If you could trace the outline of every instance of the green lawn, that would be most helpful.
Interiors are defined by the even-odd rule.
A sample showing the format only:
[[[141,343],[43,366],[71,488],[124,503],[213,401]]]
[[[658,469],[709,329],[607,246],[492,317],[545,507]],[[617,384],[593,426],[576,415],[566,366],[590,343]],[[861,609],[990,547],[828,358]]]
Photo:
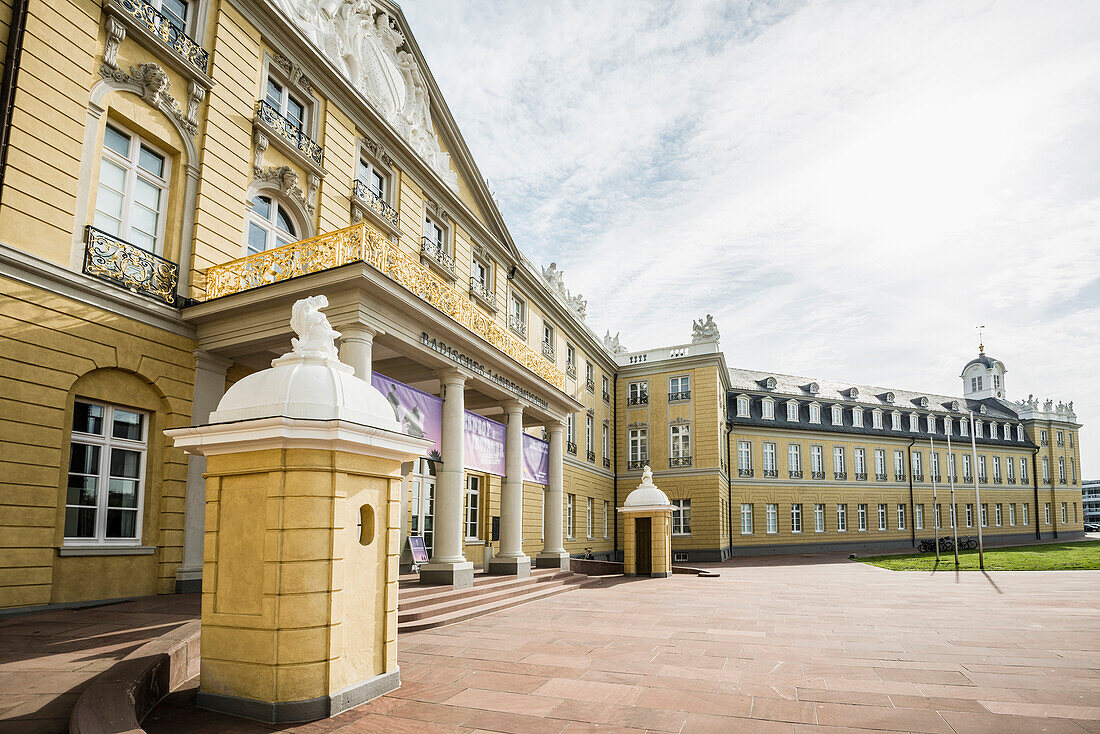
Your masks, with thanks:
[[[985,570],[1041,571],[1046,570],[1077,570],[1100,569],[1100,541],[1081,541],[1078,542],[1005,547],[985,550]],[[938,566],[935,552],[923,554],[891,555],[860,557],[859,561],[895,571],[955,571],[953,553],[942,553]],[[959,552],[959,570],[979,570],[979,558],[977,550]]]

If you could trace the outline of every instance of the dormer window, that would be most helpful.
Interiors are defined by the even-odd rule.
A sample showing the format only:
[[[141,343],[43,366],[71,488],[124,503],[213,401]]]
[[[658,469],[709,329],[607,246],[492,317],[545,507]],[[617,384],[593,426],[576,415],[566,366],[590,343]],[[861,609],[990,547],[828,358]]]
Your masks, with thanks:
[[[832,425],[843,425],[842,408],[839,406],[833,406],[831,410],[831,417]]]
[[[873,419],[873,428],[878,429],[883,429],[883,413],[879,410],[875,410],[872,415]]]
[[[762,418],[765,419],[770,420],[774,419],[774,401],[770,398],[766,398],[762,400]]]
[[[966,419],[960,419],[960,434],[963,436],[969,436],[969,425]]]
[[[790,422],[799,422],[798,409],[798,403],[795,401],[790,401],[786,403],[787,421]]]
[[[887,392],[884,396],[885,402],[892,404],[895,400],[895,394],[892,392]]]
[[[1003,427],[1003,440],[1011,440],[1011,429],[1010,425],[1006,423]]]
[[[929,404],[927,397],[921,397],[919,400],[919,404],[921,408],[928,408]]]
[[[811,382],[808,387],[809,394],[813,395],[817,395],[820,389],[818,383],[814,382]]]
[[[926,418],[926,425],[928,433],[935,433],[935,417],[932,415],[928,415]]]
[[[773,377],[769,377],[764,380],[766,390],[774,390],[776,387],[776,381]]]
[[[945,416],[943,419],[944,433],[951,436],[953,428],[953,419],[949,416]]]
[[[749,397],[745,396],[738,396],[736,402],[737,417],[748,417],[750,413],[750,406],[751,402]]]
[[[959,402],[956,400],[951,402],[951,410],[957,412],[960,410],[960,406]]]
[[[915,413],[911,413],[909,416],[909,430],[912,432],[919,432],[919,416]]]
[[[892,429],[896,431],[902,430],[902,417],[900,412],[895,411],[891,413],[892,425]]]
[[[1024,432],[1022,424],[1018,424],[1016,427],[1016,435],[1017,441],[1024,441]]]
[[[821,421],[821,406],[816,403],[811,403],[809,406],[809,415],[810,423],[819,424]]]
[[[987,414],[987,409],[985,405],[981,405],[979,408],[979,413],[983,415]]]
[[[983,423],[980,419],[975,422],[975,437],[984,437],[983,427]]]
[[[857,388],[853,387],[848,390],[849,393],[848,397],[853,400],[859,398],[859,392]]]
[[[989,437],[993,439],[997,438],[998,425],[995,421],[991,421],[989,425]]]
[[[856,407],[852,409],[852,418],[853,426],[858,427],[863,427],[863,409]]]

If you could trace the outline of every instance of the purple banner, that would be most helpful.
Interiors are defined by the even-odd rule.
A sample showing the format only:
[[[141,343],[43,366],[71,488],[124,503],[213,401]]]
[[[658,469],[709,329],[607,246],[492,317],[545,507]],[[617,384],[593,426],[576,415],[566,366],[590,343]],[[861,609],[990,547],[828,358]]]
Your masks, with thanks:
[[[548,486],[549,450],[549,443],[524,433],[523,440],[523,480]]]
[[[506,427],[507,426],[466,410],[464,438],[465,468],[480,472],[501,476],[505,475],[505,447]]]
[[[430,440],[433,445],[426,458],[441,460],[441,437],[442,399],[375,372],[371,373],[371,382],[388,400],[401,427],[402,432],[411,436]]]

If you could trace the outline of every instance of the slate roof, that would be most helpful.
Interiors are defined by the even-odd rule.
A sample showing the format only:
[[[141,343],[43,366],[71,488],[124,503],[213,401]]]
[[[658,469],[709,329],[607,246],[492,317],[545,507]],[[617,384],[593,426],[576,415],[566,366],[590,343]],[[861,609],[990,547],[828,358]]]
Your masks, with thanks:
[[[983,351],[979,356],[969,361],[963,368],[963,373],[970,366],[974,364],[979,364],[991,369],[998,360],[985,355]]]

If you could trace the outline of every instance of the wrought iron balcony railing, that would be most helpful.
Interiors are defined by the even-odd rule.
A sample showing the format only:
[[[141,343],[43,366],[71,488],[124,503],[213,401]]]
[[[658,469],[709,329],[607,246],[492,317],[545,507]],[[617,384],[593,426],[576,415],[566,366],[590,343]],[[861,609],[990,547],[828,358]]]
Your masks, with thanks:
[[[972,484],[974,480],[973,476],[964,476],[963,478],[963,482],[967,484]]]
[[[605,390],[602,394],[603,401],[606,403],[610,403],[610,393],[606,391]]]
[[[938,474],[935,474],[931,476],[932,481],[939,483],[943,482],[942,481],[942,477]]]
[[[1051,479],[1049,478],[1044,478],[1043,480],[1043,484],[1046,485],[1051,485]]]
[[[576,442],[568,442],[566,447],[568,453],[573,455],[577,455],[578,448]]]
[[[594,394],[595,390],[595,381],[592,379],[586,379],[586,388],[589,392]]]
[[[323,149],[304,132],[299,125],[285,117],[263,99],[256,103],[256,119],[279,135],[303,155],[318,166],[323,166]]]
[[[526,341],[527,335],[527,324],[513,314],[509,316],[509,326],[513,332],[514,332],[521,338]]]
[[[495,310],[496,306],[496,301],[495,294],[489,290],[485,283],[471,276],[470,281],[470,294],[482,302],[486,307]],[[553,356],[550,354],[550,360],[553,361]]]
[[[119,5],[123,10],[146,28],[166,46],[177,54],[198,71],[206,75],[209,63],[209,53],[193,39],[171,22],[153,6],[142,0],[119,0]]]
[[[763,469],[763,478],[778,478],[779,473],[777,469]]]
[[[1011,485],[1015,485],[1017,480],[1013,477],[1009,477],[1007,481],[1007,483]]]
[[[549,360],[554,361],[556,357],[556,351],[554,346],[551,343],[543,341],[542,346],[542,352],[545,357]]]
[[[648,404],[648,393],[643,393],[633,397],[629,397],[627,402],[628,406],[639,406]]]
[[[825,472],[821,471],[811,472],[811,479],[816,480],[825,480]]]
[[[994,484],[998,484],[998,485],[1003,483],[1003,481],[1001,477],[994,477],[993,482]]]
[[[738,476],[741,478],[750,478],[754,476],[754,470],[750,468],[747,469],[743,468],[738,468]]]
[[[987,475],[979,475],[979,483],[984,484],[988,484],[988,479]]]
[[[914,473],[912,477],[914,482],[924,482],[925,478],[923,474]]]
[[[688,391],[670,392],[668,397],[669,402],[689,400],[691,395],[690,390]]]
[[[847,480],[847,472],[834,472],[834,480]]]
[[[887,481],[887,475],[884,473],[876,473],[875,477],[876,481]]]
[[[787,473],[789,473],[789,478],[794,479],[802,479],[803,475],[802,471],[798,470],[791,470]]]
[[[904,473],[895,473],[895,481],[898,482],[904,482],[906,479],[906,474]]]
[[[628,460],[627,465],[628,470],[642,469],[646,464],[648,460],[648,457],[641,457],[643,458],[632,460]]]
[[[402,250],[374,227],[364,220],[344,229],[211,267],[206,272],[206,300],[227,296],[277,282],[361,261],[369,265],[491,344],[497,349],[559,390],[565,390],[565,375],[538,352],[531,349],[502,324],[490,318],[474,302],[439,275]]]
[[[587,450],[586,455],[587,460],[594,463],[596,456],[595,452],[592,450]]]
[[[686,467],[692,467],[692,456],[675,456],[669,458],[669,468]]]
[[[1067,484],[1067,480],[1064,478],[1060,478],[1059,480],[1059,484],[1061,485],[1065,485]]]
[[[605,456],[604,458],[603,456],[603,464],[604,468],[610,468],[611,464],[611,461],[609,457]]]
[[[453,257],[448,253],[443,245],[427,237],[422,237],[421,246],[421,253],[437,266],[445,273],[453,277],[455,273],[455,262]]]
[[[958,476],[957,474],[955,475],[949,475],[948,478],[949,482],[958,482]]]
[[[573,379],[577,378],[577,371],[575,363],[567,363],[566,368],[566,376]]]
[[[378,191],[374,190],[364,180],[357,180],[354,185],[353,193],[356,199],[366,207],[396,229],[400,223],[400,219],[398,211],[387,203]]]
[[[90,226],[85,229],[85,255],[83,265],[84,273],[120,286],[134,293],[148,297],[171,306],[178,306],[177,288],[179,273],[179,265]]]

